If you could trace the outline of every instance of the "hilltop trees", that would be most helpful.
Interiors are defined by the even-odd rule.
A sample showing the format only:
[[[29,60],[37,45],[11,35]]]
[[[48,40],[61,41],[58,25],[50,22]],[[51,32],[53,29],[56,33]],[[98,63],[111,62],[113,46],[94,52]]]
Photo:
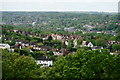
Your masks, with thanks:
[[[3,79],[14,78],[25,78],[23,79],[28,78],[35,78],[37,77],[34,77],[38,75],[32,72],[37,69],[37,65],[35,61],[32,57],[26,56],[22,56],[17,53],[11,53],[6,50],[3,50],[2,53],[2,70],[3,74],[2,75]]]
[[[120,44],[113,44],[112,46],[112,50],[115,51],[120,51]]]
[[[115,57],[114,56],[109,54],[105,54],[99,51],[100,50],[92,51],[86,51],[82,49],[80,49],[80,51],[79,49],[75,55],[72,55],[70,54],[62,58],[55,62],[52,68],[46,75],[50,75],[47,77],[50,79],[59,79],[57,78],[64,79],[84,79],[82,80],[87,79],[119,79],[119,72],[120,72],[119,68],[120,64],[117,62],[120,62],[120,58],[119,56]],[[107,50],[103,51],[104,52]]]
[[[106,45],[106,41],[103,39],[97,39],[95,42],[97,46],[100,46],[105,47]]]
[[[118,33],[117,33],[116,37],[116,41],[120,41],[120,32]]]
[[[120,58],[118,54],[118,56],[110,55],[108,50],[106,49],[101,51],[99,50],[93,50],[95,51],[90,50],[78,49],[75,55],[68,54],[67,56],[63,57],[62,57],[56,61],[52,67],[47,67],[39,68],[36,63],[34,59],[32,57],[28,56],[19,55],[18,53],[11,53],[6,50],[3,50],[3,56],[2,54],[3,59],[2,61],[3,79],[14,78],[22,78],[26,79],[31,78],[42,78],[47,80],[52,79],[68,79],[66,80],[73,79],[109,79],[119,79],[120,73],[119,75],[120,69],[119,70],[120,63]]]

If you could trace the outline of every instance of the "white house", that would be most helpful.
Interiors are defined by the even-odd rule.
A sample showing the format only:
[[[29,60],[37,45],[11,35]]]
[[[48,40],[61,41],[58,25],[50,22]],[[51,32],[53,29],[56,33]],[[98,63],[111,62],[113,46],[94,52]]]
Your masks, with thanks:
[[[77,45],[77,39],[76,39],[72,42],[74,43],[74,47],[78,46]]]
[[[95,46],[91,48],[93,50],[102,49],[104,48],[99,46]]]
[[[0,35],[0,39],[2,39],[2,35]]]
[[[119,55],[120,53],[109,53],[112,55]]]
[[[68,41],[65,41],[65,45],[68,45]]]
[[[73,28],[75,27],[70,27],[68,28],[64,28],[64,31],[73,32],[77,31]]]
[[[53,60],[51,60],[51,59],[44,56],[37,58],[36,61],[37,64],[41,64],[42,66],[40,67],[51,66],[53,65]]]
[[[94,47],[94,46],[91,42],[85,41],[84,42],[83,40],[82,45],[81,47],[85,47],[83,46],[90,47]]]
[[[93,45],[90,41],[87,45],[87,47],[93,47]]]
[[[37,22],[33,22],[32,25],[34,26],[36,23]]]
[[[17,32],[19,30],[13,30],[13,32]]]
[[[61,51],[57,49],[52,49],[53,54],[56,55],[63,55],[62,51]]]
[[[0,48],[3,49],[10,49],[10,45],[8,44],[6,44],[0,43]]]
[[[54,40],[58,39],[56,40],[62,40],[62,36],[58,34],[51,34],[52,39]]]

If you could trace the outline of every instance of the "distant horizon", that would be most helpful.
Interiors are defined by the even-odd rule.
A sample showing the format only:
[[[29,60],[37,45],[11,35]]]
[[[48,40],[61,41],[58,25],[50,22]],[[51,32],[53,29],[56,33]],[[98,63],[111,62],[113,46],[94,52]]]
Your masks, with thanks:
[[[2,6],[0,10],[1,11],[27,11],[29,12],[38,11],[36,12],[41,11],[47,11],[52,12],[56,11],[60,12],[77,11],[75,12],[79,11],[83,11],[87,12],[85,11],[89,12],[87,11],[91,12],[89,11],[96,12],[118,12],[118,4],[119,0],[4,0],[4,1],[0,1],[1,2],[0,5],[1,6]]]
[[[4,10],[0,11],[1,12],[92,12],[105,13],[118,13],[118,11],[88,11],[90,10],[86,11],[80,11],[68,10],[64,11],[60,10],[36,10],[38,11],[32,10]]]

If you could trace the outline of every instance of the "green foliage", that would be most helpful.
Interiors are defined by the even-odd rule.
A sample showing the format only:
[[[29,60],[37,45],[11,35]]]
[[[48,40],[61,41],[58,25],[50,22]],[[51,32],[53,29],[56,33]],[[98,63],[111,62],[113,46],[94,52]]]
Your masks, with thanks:
[[[20,50],[20,55],[25,55],[26,56],[30,55],[30,49],[28,48],[24,48]]]
[[[26,77],[30,78],[35,74],[30,71],[35,70],[36,67],[37,69],[37,64],[36,64],[34,59],[30,57],[26,56],[20,56],[19,58],[15,59],[14,64],[13,64],[15,72],[14,77],[17,78],[28,78]],[[16,75],[15,76],[15,74],[16,74]]]
[[[79,49],[75,55],[72,55],[70,54],[62,58],[55,62],[53,67],[52,68],[49,72],[49,75],[51,75],[47,77],[50,79],[59,79],[57,78],[64,79],[84,79],[82,80],[87,79],[119,79],[119,74],[120,70],[119,68],[120,64],[117,63],[120,62],[120,57],[118,56],[115,57],[115,56],[109,54],[105,54],[106,51],[109,52],[106,50],[105,50],[101,52],[99,50],[93,51],[89,50],[91,51],[86,51],[82,49],[80,49],[80,51]]]
[[[120,44],[113,44],[112,47],[113,50],[116,51],[120,51]]]
[[[97,46],[100,46],[105,47],[106,45],[106,41],[103,39],[98,39],[95,41]]]
[[[44,55],[46,53],[38,51],[34,51],[33,53],[30,53],[32,57],[36,59]]]
[[[58,31],[60,34],[61,32],[62,31],[64,27],[68,27],[73,26],[76,28],[84,30],[87,30],[87,28],[81,26],[88,24],[89,26],[89,24],[93,26],[94,26],[96,27],[92,29],[95,30],[103,31],[108,30],[116,30],[117,26],[115,23],[118,21],[116,20],[118,15],[117,14],[105,13],[100,13],[94,12],[96,13],[92,12],[93,13],[89,12],[87,13],[71,12],[3,12],[2,18],[4,23],[5,21],[7,24],[11,24],[18,23],[14,25],[18,25],[13,27],[20,30],[28,31],[32,31],[38,33],[51,33],[51,31],[54,32],[54,31]],[[35,21],[37,22],[36,25],[32,26],[32,22]],[[79,31],[75,33],[78,35],[82,33]],[[60,31],[57,30],[57,28],[60,28]],[[20,23],[23,23],[21,27],[21,24]],[[24,27],[22,26],[26,26],[27,27]],[[98,25],[95,24],[98,23]],[[30,28],[30,29],[27,28],[31,27]],[[63,30],[62,34],[64,32]],[[28,22],[29,20],[29,24]],[[28,14],[30,15],[27,15]]]
[[[2,65],[3,75],[3,79],[14,78],[28,79],[29,78],[37,78],[41,79],[41,78],[49,80],[50,79],[68,79],[66,80],[73,79],[84,79],[82,80],[89,79],[119,79],[120,73],[119,75],[120,69],[119,70],[120,63],[119,65],[120,59],[120,57],[118,56],[111,55],[109,54],[109,50],[105,49],[101,50],[103,51],[97,50],[93,50],[95,51],[90,50],[78,49],[75,55],[68,54],[68,55],[64,57],[62,56],[56,57],[58,58],[57,60],[52,67],[47,67],[39,68],[35,61],[32,57],[20,55],[17,53],[11,53],[6,50],[3,50],[3,56],[2,54],[3,60]]]
[[[44,41],[44,43],[45,46],[50,46],[57,49],[61,49],[62,47],[62,42],[59,40],[53,40],[49,41],[48,40]]]
[[[120,41],[120,31],[116,36],[116,41]]]
[[[100,51],[104,54],[110,54],[110,53],[109,49],[103,49]]]
[[[72,51],[74,46],[73,40],[69,40],[68,43],[67,49],[70,51]]]
[[[62,48],[67,48],[67,44],[66,46],[65,42],[62,43]]]
[[[3,59],[2,61],[3,73],[3,77],[4,79],[11,78],[41,78],[49,80],[52,79],[59,79],[57,78],[64,79],[78,79],[82,80],[93,79],[119,79],[120,74],[120,68],[119,70],[120,62],[120,58],[119,56],[109,55],[110,51],[108,49],[98,50],[93,51],[89,48],[87,47],[83,47],[79,49],[73,48],[74,45],[72,40],[69,41],[67,46],[59,40],[52,40],[52,36],[49,36],[48,40],[43,41],[42,38],[46,36],[46,34],[51,34],[51,33],[64,35],[67,34],[72,34],[81,35],[86,41],[90,41],[96,46],[101,46],[105,47],[106,45],[106,40],[113,40],[120,41],[120,39],[119,26],[115,24],[119,22],[116,21],[118,15],[114,14],[94,13],[77,13],[65,12],[61,13],[57,12],[45,12],[37,12],[39,13],[33,12],[26,12],[28,13],[20,12],[3,12],[3,22],[5,22],[8,24],[12,24],[17,23],[16,26],[10,25],[2,25],[2,31],[3,35],[2,39],[4,43],[7,43],[11,45],[11,46],[15,44],[16,40],[21,40],[26,42],[35,43],[40,46],[49,46],[56,49],[67,48],[67,50],[72,51],[77,51],[75,55],[70,54],[64,57],[62,56],[54,56],[52,51],[48,52],[47,56],[48,56],[55,61],[56,61],[53,66],[54,67],[48,67],[40,68],[35,62],[34,57],[35,59],[37,58],[44,55],[44,52],[36,51],[32,53],[31,53],[29,48],[17,49],[14,51],[18,53],[11,53],[6,50],[2,50],[3,56],[2,54]],[[64,28],[68,28],[68,27],[72,26],[76,29],[84,30],[87,31],[88,29],[81,26],[89,24],[95,27],[91,30],[105,31],[110,30],[116,30],[117,35],[114,38],[112,35],[100,33],[101,34],[93,33],[88,33],[84,34],[80,31],[75,32],[75,33],[64,31]],[[31,32],[38,33],[42,34],[40,38],[36,38],[35,36],[30,37],[29,35],[10,32],[14,29]],[[120,49],[120,45],[118,44],[113,44],[111,48],[112,48],[113,51],[119,51]],[[32,22],[37,20],[36,26],[32,26]],[[78,45],[81,45],[82,41],[83,40],[79,40],[77,41]],[[8,40],[11,39],[11,42]],[[21,23],[25,23],[21,25]],[[59,30],[56,29],[59,28]]]
[[[39,78],[40,75],[38,75],[42,73],[37,71],[40,71],[38,67],[37,66],[36,62],[35,61],[32,57],[26,56],[22,56],[17,53],[11,53],[6,50],[3,50],[2,53],[2,77],[3,79],[7,79],[14,78],[12,79],[17,78],[25,79],[32,78]]]
[[[51,41],[52,39],[52,37],[50,35],[48,38],[48,41]]]
[[[82,40],[81,39],[77,41],[77,45],[81,46],[80,45],[82,44]]]
[[[88,50],[92,50],[91,49],[90,47],[80,47],[80,49]]]
[[[118,24],[116,31],[116,33],[119,33],[120,32],[120,28]]]
[[[10,41],[12,42],[6,41],[5,42],[6,44],[7,42],[10,46],[15,45],[15,40]]]
[[[50,51],[46,54],[48,54],[48,56],[53,56],[54,55],[52,51]]]
[[[42,43],[37,43],[37,45],[41,46],[45,45]]]

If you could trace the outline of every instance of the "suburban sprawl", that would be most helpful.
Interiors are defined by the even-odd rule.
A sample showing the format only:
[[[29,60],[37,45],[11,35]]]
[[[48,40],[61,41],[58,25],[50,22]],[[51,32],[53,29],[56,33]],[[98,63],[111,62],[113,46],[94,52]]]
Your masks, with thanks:
[[[117,13],[94,12],[2,12],[2,22],[0,22],[0,49],[2,52],[2,68],[3,74],[2,72],[3,79],[17,78],[20,79],[35,79],[33,78],[49,80],[60,79],[71,80],[69,79],[75,80],[73,79],[86,80],[98,79],[113,80],[119,80],[120,74],[120,22],[119,17]]]

